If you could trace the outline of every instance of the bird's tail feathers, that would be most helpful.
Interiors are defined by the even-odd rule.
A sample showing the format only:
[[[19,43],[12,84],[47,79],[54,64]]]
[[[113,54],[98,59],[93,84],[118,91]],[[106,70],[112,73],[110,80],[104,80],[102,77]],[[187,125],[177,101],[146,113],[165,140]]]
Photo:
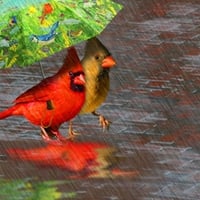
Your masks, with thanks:
[[[14,106],[11,107],[1,112],[0,113],[0,120],[8,117],[12,115],[13,115],[16,110],[16,107]]]

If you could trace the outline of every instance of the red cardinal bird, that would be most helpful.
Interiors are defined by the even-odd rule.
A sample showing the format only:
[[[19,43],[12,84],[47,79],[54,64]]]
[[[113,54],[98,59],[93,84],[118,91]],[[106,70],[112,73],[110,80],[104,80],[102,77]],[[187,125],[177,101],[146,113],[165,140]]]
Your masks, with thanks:
[[[73,47],[68,50],[68,54],[61,69],[53,76],[44,79],[38,84],[25,92],[15,99],[13,106],[2,112],[0,112],[0,120],[10,116],[15,115],[19,115],[23,116],[31,122],[31,123],[40,127],[42,131],[42,135],[45,140],[50,140],[50,135],[54,135],[60,140],[65,139],[58,130],[61,124],[71,119],[76,116],[79,112],[83,104],[85,99],[84,84],[84,75],[82,67],[76,51],[74,47]]]

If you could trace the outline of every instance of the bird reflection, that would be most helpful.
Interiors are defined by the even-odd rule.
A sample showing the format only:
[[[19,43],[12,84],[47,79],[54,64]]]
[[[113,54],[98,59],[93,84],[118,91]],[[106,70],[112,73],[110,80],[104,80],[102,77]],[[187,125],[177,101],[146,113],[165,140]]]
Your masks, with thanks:
[[[97,177],[103,177],[110,176],[112,168],[117,162],[117,159],[115,155],[117,151],[116,148],[110,146],[106,144],[93,142],[84,142],[72,141],[68,141],[64,143],[50,143],[43,147],[36,148],[30,149],[19,149],[17,148],[7,149],[8,154],[13,158],[22,160],[26,161],[30,161],[38,165],[58,167],[73,172],[81,174],[84,176]]]

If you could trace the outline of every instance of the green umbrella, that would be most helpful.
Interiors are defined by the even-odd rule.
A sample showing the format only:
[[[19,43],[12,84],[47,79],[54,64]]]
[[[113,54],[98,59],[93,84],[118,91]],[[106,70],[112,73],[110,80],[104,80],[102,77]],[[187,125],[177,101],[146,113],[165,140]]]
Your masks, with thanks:
[[[1,12],[0,19],[0,68],[7,68],[15,65],[20,66],[27,66],[56,53],[63,49],[100,34],[108,24],[116,15],[121,10],[122,6],[110,0],[76,0],[78,1],[70,0],[19,0],[0,0],[0,8]]]

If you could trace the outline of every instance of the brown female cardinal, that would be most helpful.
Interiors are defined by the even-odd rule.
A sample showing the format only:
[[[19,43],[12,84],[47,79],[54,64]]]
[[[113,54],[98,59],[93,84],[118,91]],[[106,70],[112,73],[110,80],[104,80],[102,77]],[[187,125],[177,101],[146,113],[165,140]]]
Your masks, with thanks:
[[[66,57],[64,63],[62,67],[56,74],[52,76],[42,80],[40,83],[26,91],[14,100],[14,105],[4,111],[0,112],[0,120],[10,116],[15,115],[20,115],[24,117],[28,120],[35,125],[40,126],[42,133],[43,138],[47,141],[51,139],[49,135],[54,135],[59,140],[63,140],[64,138],[60,133],[58,129],[62,123],[71,119],[76,116],[79,112],[81,108],[84,103],[85,98],[84,83],[85,85],[84,74],[83,69],[79,59],[76,51],[74,47],[68,48],[68,54]]]
[[[115,61],[106,47],[100,42],[98,38],[94,37],[94,38],[88,40],[85,47],[85,53],[83,58],[81,62],[82,65],[84,70],[86,82],[85,84],[86,92],[86,97],[85,102],[81,110],[80,114],[92,113],[93,114],[99,117],[100,124],[103,128],[103,130],[110,127],[109,126],[111,122],[108,120],[102,115],[96,112],[96,110],[105,100],[107,96],[109,89],[110,84],[109,77],[109,70],[116,64]],[[71,124],[70,124],[70,128],[73,125]],[[71,131],[72,127],[69,132],[71,132],[73,131]]]

